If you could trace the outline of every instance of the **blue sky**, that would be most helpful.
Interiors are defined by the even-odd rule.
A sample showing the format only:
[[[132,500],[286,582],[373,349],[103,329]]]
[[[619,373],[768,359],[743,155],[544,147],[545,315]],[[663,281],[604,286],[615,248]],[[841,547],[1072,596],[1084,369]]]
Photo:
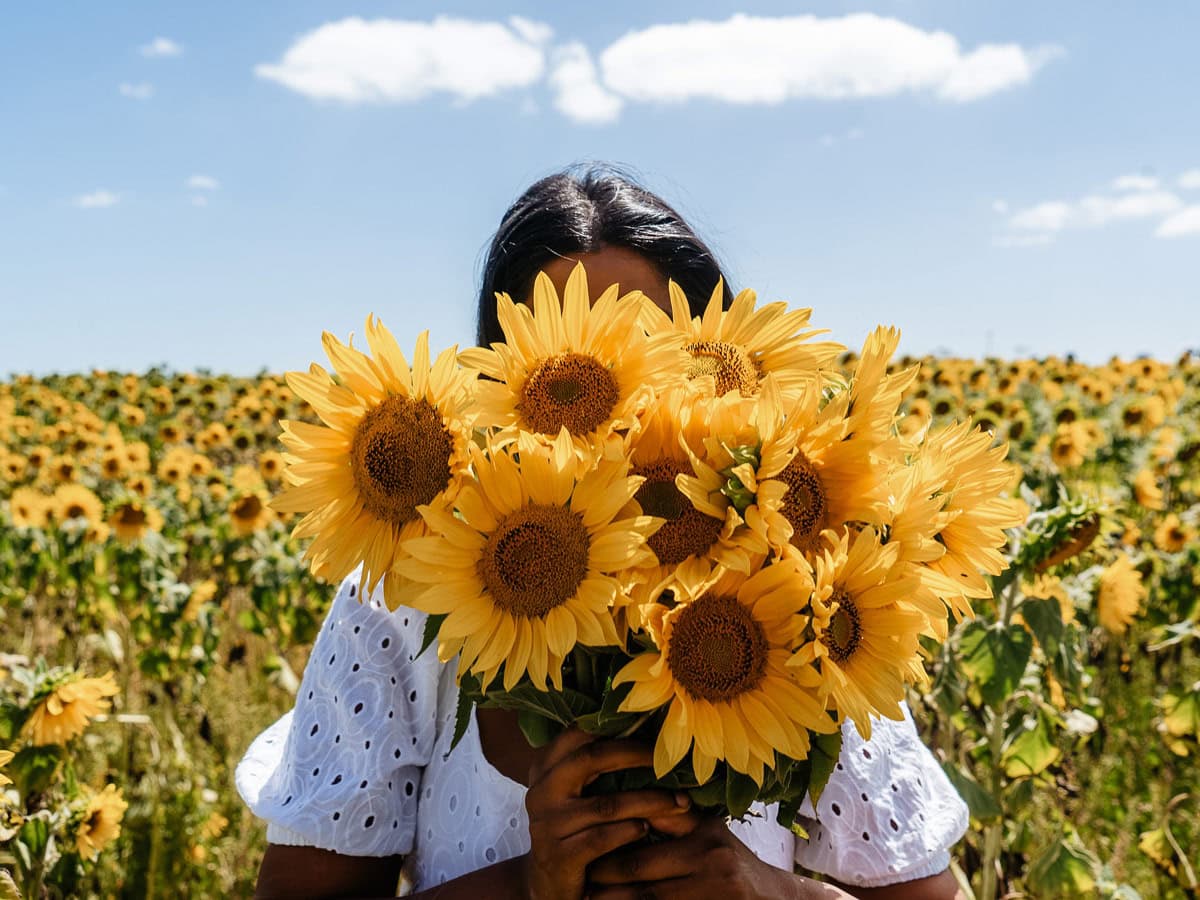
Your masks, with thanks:
[[[1200,343],[1200,54],[1200,6],[1190,2],[1123,4],[896,0],[892,2],[515,4],[358,2],[8,3],[0,21],[0,373],[201,367],[238,374],[303,368],[322,357],[320,332],[361,335],[366,314],[375,311],[408,348],[425,327],[435,345],[470,344],[481,254],[507,205],[532,181],[575,161],[598,159],[624,163],[682,211],[718,252],[735,286],[813,309],[813,321],[853,346],[879,321],[902,328],[902,350],[967,355],[1076,353],[1088,361],[1147,353],[1166,359]]]

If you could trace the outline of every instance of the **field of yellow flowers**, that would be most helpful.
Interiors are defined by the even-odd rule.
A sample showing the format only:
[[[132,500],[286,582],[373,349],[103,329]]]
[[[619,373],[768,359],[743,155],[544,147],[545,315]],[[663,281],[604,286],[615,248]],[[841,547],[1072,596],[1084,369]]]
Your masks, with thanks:
[[[97,372],[0,382],[0,897],[251,895],[266,835],[233,790],[232,770],[253,737],[289,706],[334,589],[312,577],[290,532],[294,524],[265,505],[280,486],[279,419],[316,421],[279,376],[239,378],[152,371],[142,375]],[[910,699],[920,728],[972,810],[972,827],[956,851],[959,876],[976,897],[1196,897],[1200,872],[1200,358],[1186,355],[1172,364],[1142,359],[1091,366],[1063,358],[1021,361],[924,359],[899,427],[906,434],[967,417],[1006,443],[1023,476],[1018,489],[1032,514],[1011,536],[1012,565],[943,646],[930,646],[931,689]]]

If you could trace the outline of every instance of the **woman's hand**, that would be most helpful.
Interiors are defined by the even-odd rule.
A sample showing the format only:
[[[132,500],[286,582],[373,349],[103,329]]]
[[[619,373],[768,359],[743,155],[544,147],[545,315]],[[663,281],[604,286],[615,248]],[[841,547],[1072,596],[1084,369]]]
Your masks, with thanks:
[[[699,816],[692,812],[687,795],[652,789],[583,798],[583,788],[601,773],[653,765],[653,749],[634,741],[596,739],[574,728],[554,738],[530,772],[530,786],[526,794],[531,849],[524,859],[523,874],[527,895],[534,900],[580,900],[585,886],[587,868],[596,858],[642,838],[650,827],[670,835],[685,835],[699,824]]]
[[[589,872],[588,897],[592,900],[672,900],[678,898],[718,897],[722,900],[759,900],[763,898],[789,898],[793,900],[850,900],[851,895],[834,886],[817,882],[775,867],[761,860],[731,832],[724,820],[714,816],[705,816],[698,827],[685,835],[650,845],[617,850],[594,863]]]

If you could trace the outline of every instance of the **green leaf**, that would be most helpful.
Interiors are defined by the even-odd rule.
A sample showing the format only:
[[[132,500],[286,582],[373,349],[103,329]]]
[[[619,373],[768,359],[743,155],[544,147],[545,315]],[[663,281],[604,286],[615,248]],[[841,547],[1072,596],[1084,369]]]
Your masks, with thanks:
[[[49,823],[43,818],[27,818],[22,825],[18,834],[18,838],[28,849],[31,859],[36,863],[43,859],[50,835]]]
[[[731,817],[741,819],[758,796],[759,786],[749,776],[737,771],[726,764],[726,803]]]
[[[1030,885],[1036,889],[1034,893],[1038,896],[1057,897],[1090,894],[1095,888],[1095,873],[1099,861],[1075,840],[1065,840],[1058,838],[1034,863],[1029,872]]]
[[[1057,654],[1063,631],[1060,602],[1053,598],[1046,599],[1037,598],[1024,600],[1017,609],[1043,648],[1048,659]]]
[[[420,648],[414,659],[420,657],[437,638],[442,623],[449,614],[429,614],[426,619],[423,630],[422,641]]]
[[[1011,778],[1031,777],[1038,774],[1057,761],[1062,752],[1052,743],[1050,727],[1043,717],[1038,716],[1035,727],[1020,734],[1008,747],[1002,755],[1002,762],[1006,774]]]
[[[518,723],[530,746],[536,748],[541,747],[548,743],[563,730],[559,724],[538,713],[523,709],[518,712]]]
[[[968,806],[971,816],[983,822],[999,818],[1003,812],[995,798],[972,777],[950,762],[945,762],[942,767],[949,779]]]
[[[0,707],[0,742],[7,744],[14,740],[28,716],[28,711],[13,704],[3,703]]]
[[[468,672],[463,674],[459,682],[459,692],[456,705],[455,726],[451,744],[451,752],[455,748],[465,734],[470,721],[472,711],[478,696],[479,683],[475,676]]]
[[[980,622],[972,622],[963,632],[961,647],[963,652],[962,669],[977,685],[985,702],[995,707],[1015,690],[1029,660],[1032,649],[1032,635],[1019,625],[1004,626],[1000,624],[985,625]]]
[[[41,793],[48,788],[60,762],[65,754],[64,748],[58,745],[30,746],[21,749],[8,764],[6,772],[17,785],[22,796],[27,796],[32,793]]]
[[[815,808],[823,790],[834,770],[840,754],[842,742],[842,735],[840,730],[831,734],[816,734],[812,736],[809,758],[811,766],[811,772],[807,791]]]
[[[725,803],[726,795],[726,785],[725,778],[721,777],[717,772],[713,777],[703,785],[691,789],[689,793],[694,805],[701,808],[707,808],[718,807]]]

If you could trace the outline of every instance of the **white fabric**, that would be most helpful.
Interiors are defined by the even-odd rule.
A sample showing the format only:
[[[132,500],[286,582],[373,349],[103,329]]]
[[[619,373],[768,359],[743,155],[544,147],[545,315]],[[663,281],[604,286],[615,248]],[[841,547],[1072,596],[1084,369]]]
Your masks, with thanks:
[[[236,788],[251,810],[266,821],[269,843],[312,846],[356,856],[406,855],[406,873],[419,890],[528,851],[529,841],[523,786],[502,775],[483,756],[474,715],[460,745],[450,754],[457,694],[455,662],[440,664],[433,648],[416,658],[426,616],[404,606],[391,614],[383,604],[381,584],[366,604],[358,603],[358,570],[342,583],[312,650],[294,707],[255,738],[235,771]],[[755,806],[762,816],[729,826],[760,858],[780,868],[824,873],[848,884],[877,887],[939,873],[949,865],[949,848],[961,838],[968,824],[967,808],[921,740],[906,705],[904,722],[875,719],[869,743],[847,722],[839,762],[815,809],[806,797],[800,813],[811,840],[801,840],[774,822],[774,807]]]

